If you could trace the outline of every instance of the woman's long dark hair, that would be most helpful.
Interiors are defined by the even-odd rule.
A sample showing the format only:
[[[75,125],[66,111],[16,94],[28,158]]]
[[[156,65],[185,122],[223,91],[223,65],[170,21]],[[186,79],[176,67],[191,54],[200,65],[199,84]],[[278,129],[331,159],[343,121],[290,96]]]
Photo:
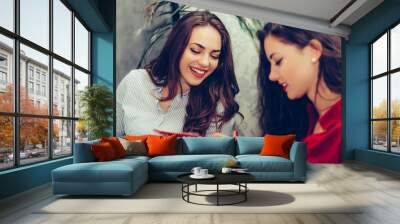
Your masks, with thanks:
[[[287,44],[294,45],[301,49],[307,46],[311,40],[316,39],[322,44],[323,50],[322,54],[319,60],[319,68],[317,86],[322,78],[327,86],[332,92],[341,93],[342,74],[341,73],[341,42],[339,37],[276,24],[268,23],[257,34],[260,42],[260,46],[258,78],[258,83],[260,91],[260,95],[259,99],[261,112],[260,121],[263,132],[269,134],[286,134],[293,133],[297,135],[297,139],[301,139],[306,136],[309,124],[308,112],[306,106],[310,102],[307,96],[294,100],[288,99],[287,95],[282,88],[277,82],[270,81],[269,77],[270,71],[270,64],[265,53],[264,40],[269,35],[279,38],[283,42]],[[315,96],[319,93],[317,87]]]
[[[212,122],[217,123],[217,129],[221,129],[223,124],[230,120],[239,110],[239,106],[234,97],[239,91],[234,70],[230,39],[229,34],[225,27],[218,17],[207,11],[195,11],[187,14],[178,20],[170,33],[164,46],[159,56],[148,64],[145,68],[149,73],[154,84],[158,86],[167,87],[168,91],[168,96],[160,100],[168,100],[172,99],[177,95],[179,88],[181,75],[179,69],[179,63],[184,51],[188,44],[193,28],[199,26],[205,26],[209,25],[215,28],[221,36],[221,50],[218,65],[214,72],[207,77],[199,86],[191,86],[186,113],[185,121],[183,131],[188,132],[195,132],[204,135]],[[217,111],[218,102],[222,104],[224,111],[221,116]]]

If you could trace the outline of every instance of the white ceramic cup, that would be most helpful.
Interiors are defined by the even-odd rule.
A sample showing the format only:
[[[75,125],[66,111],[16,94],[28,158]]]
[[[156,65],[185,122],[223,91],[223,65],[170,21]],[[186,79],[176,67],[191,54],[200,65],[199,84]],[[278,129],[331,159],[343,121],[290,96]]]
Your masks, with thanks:
[[[207,176],[208,174],[208,169],[201,169],[200,172],[200,176]]]
[[[231,168],[227,167],[222,167],[222,168],[221,172],[224,173],[229,173],[233,170]]]
[[[199,176],[200,175],[201,175],[200,171],[202,170],[202,167],[196,167],[192,168],[191,172],[195,175]]]

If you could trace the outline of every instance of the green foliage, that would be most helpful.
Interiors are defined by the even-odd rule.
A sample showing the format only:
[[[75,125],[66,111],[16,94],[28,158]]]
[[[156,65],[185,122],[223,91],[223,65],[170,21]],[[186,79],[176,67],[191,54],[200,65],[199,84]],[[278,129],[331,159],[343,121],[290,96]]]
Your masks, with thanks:
[[[79,106],[83,109],[82,118],[87,125],[89,133],[89,139],[96,139],[102,137],[109,136],[109,134],[106,130],[112,126],[113,104],[113,96],[111,91],[105,86],[101,84],[96,84],[85,88],[80,94],[80,104]]]
[[[374,138],[386,138],[387,134],[387,121],[374,121],[373,130]],[[382,100],[377,106],[373,107],[373,118],[388,118],[387,105],[387,100]],[[400,138],[400,122],[397,120],[392,120],[391,123],[391,129],[392,141],[398,141]],[[399,118],[400,116],[400,100],[394,98],[391,102],[391,117],[394,118]]]

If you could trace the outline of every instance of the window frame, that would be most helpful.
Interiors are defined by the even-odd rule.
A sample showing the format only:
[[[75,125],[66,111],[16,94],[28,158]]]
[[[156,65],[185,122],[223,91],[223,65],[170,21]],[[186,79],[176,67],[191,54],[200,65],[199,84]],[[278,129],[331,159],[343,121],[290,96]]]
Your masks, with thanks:
[[[73,156],[75,139],[75,130],[76,122],[80,118],[74,116],[74,107],[71,108],[72,112],[69,116],[53,115],[53,70],[53,59],[65,64],[71,67],[71,102],[73,106],[75,102],[75,91],[74,87],[75,77],[75,69],[87,74],[89,78],[88,86],[92,85],[92,66],[91,56],[92,42],[91,44],[92,31],[78,14],[72,8],[65,0],[59,0],[67,9],[71,11],[71,17],[69,21],[71,24],[71,59],[67,59],[53,51],[53,31],[54,33],[53,25],[54,21],[53,14],[53,0],[48,0],[49,8],[49,47],[47,49],[27,39],[20,35],[20,0],[13,0],[14,19],[14,30],[12,31],[0,26],[0,34],[13,40],[13,61],[11,70],[14,80],[14,108],[13,112],[4,112],[0,111],[0,116],[8,117],[12,117],[13,121],[13,153],[14,157],[13,166],[0,168],[0,172],[25,166],[41,163],[52,160]],[[20,113],[20,87],[21,83],[20,76],[20,45],[22,44],[48,56],[49,61],[45,89],[45,95],[48,96],[47,102],[49,110],[46,115]],[[20,118],[43,118],[47,119],[48,126],[47,145],[48,155],[38,162],[34,162],[21,164],[20,157]],[[53,155],[55,147],[53,147],[53,123],[58,120],[71,121],[71,139],[70,143],[71,153],[67,155],[57,156]],[[88,32],[88,70],[75,63],[75,27],[74,22],[75,18],[81,23]],[[40,87],[43,86],[41,77],[43,70],[39,69],[39,80],[36,76],[37,68],[33,67],[33,80],[30,76],[30,70],[31,66],[27,62],[26,82],[27,91],[29,91],[28,82],[32,80],[34,87],[34,92],[36,92],[35,85],[40,83]],[[39,96],[43,97],[40,90]]]
[[[369,149],[375,151],[383,152],[398,155],[400,152],[392,152],[392,138],[391,131],[392,121],[400,121],[400,117],[393,117],[392,112],[391,103],[392,105],[391,92],[392,88],[391,83],[392,76],[399,72],[400,72],[400,67],[395,68],[391,70],[391,33],[392,29],[400,25],[400,21],[397,21],[380,34],[369,43],[368,42],[369,52]],[[377,79],[382,77],[386,77],[387,95],[387,103],[386,107],[387,113],[385,118],[373,118],[373,81]],[[373,73],[373,44],[386,34],[387,36],[387,53],[386,51],[387,58],[386,71],[375,75],[375,77]],[[386,136],[387,134],[386,143],[386,151],[381,150],[374,148],[373,123],[373,122],[377,121],[386,121]]]

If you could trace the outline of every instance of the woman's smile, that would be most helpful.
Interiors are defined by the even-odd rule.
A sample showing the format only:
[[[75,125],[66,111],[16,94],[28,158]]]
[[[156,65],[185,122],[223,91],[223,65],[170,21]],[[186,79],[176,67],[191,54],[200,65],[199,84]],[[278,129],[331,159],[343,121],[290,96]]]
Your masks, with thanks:
[[[206,74],[207,74],[208,70],[206,70],[194,67],[195,66],[189,66],[189,67],[191,71],[193,76],[199,79],[203,79]]]

